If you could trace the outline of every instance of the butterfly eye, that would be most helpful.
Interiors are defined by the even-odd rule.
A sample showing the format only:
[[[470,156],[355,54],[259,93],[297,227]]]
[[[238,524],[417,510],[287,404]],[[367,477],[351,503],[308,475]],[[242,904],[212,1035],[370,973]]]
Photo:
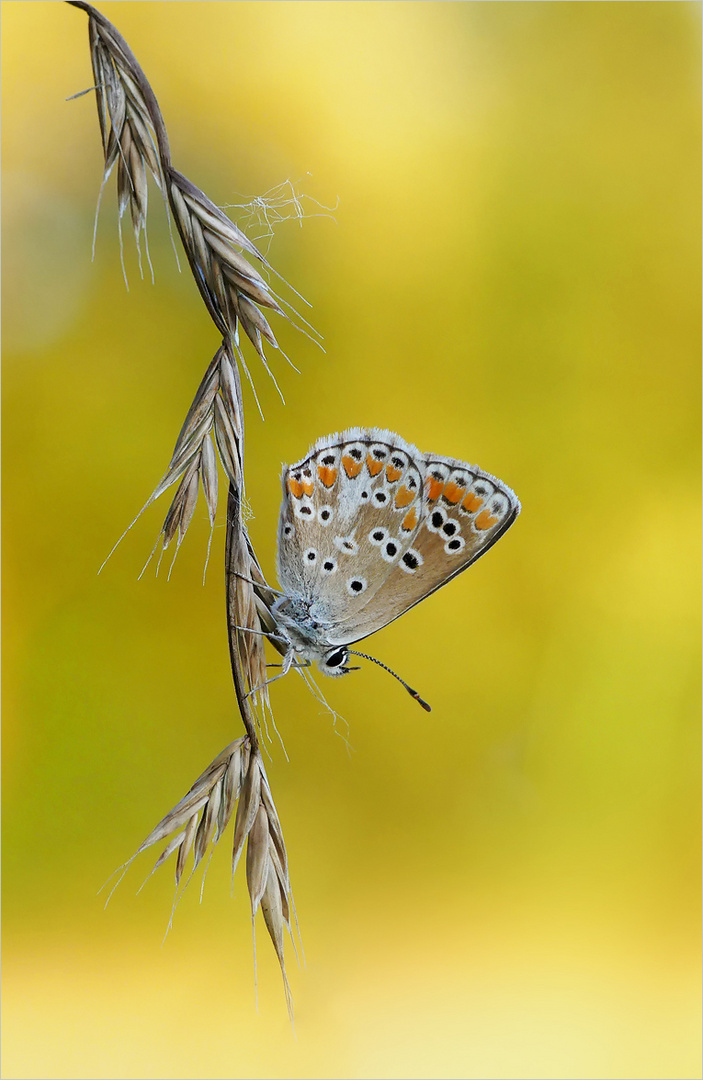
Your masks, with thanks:
[[[325,666],[329,668],[336,668],[345,664],[348,658],[348,650],[344,648],[338,648],[327,655],[325,659]]]

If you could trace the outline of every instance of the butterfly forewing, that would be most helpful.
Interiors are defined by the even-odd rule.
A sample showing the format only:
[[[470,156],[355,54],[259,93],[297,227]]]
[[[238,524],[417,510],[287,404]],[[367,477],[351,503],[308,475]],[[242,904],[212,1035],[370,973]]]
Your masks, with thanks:
[[[319,441],[303,461],[284,469],[278,555],[279,578],[286,594],[307,601],[312,616],[323,626],[328,644],[349,644],[381,628],[455,576],[486,551],[513,522],[520,504],[508,487],[479,469],[456,460],[435,455],[425,456],[391,432],[375,429],[354,429]]]
[[[415,459],[419,453],[390,433],[373,429],[364,431],[354,430],[320,441],[304,460],[283,470],[283,498],[279,528],[278,571],[282,587],[289,594],[314,602],[314,616],[336,632],[357,613],[381,587],[398,562],[405,556],[419,530],[422,513],[422,469]],[[336,642],[337,632],[329,641]]]

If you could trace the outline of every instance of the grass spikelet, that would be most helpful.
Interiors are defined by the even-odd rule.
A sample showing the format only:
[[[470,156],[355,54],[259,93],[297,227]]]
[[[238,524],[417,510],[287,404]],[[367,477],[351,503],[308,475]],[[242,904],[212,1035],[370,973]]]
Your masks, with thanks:
[[[146,230],[147,212],[147,174],[151,175],[158,188],[166,196],[164,173],[158,147],[159,137],[165,139],[165,128],[159,112],[160,125],[154,123],[156,104],[145,77],[125,41],[108,21],[89,5],[76,0],[71,4],[89,13],[89,34],[91,58],[95,82],[98,118],[104,155],[103,190],[115,165],[117,170],[118,207],[120,221],[129,205],[136,244],[141,259],[140,242],[141,233]]]
[[[192,855],[189,880],[206,855],[210,855],[222,836],[236,808],[233,836],[232,870],[233,875],[246,844],[246,878],[253,920],[260,908],[280,964],[289,1008],[290,996],[283,952],[283,930],[292,935],[290,916],[293,905],[286,851],[281,827],[259,750],[252,751],[249,737],[243,736],[227,746],[204,771],[186,795],[159,822],[133,855],[120,869],[122,875],[138,855],[154,845],[167,841],[147,879],[176,852],[175,883],[177,891]]]

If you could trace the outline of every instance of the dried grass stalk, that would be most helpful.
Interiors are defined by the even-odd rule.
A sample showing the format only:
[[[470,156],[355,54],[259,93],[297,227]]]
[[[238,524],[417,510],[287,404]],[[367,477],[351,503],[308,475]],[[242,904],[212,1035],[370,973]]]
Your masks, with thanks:
[[[260,908],[280,964],[289,1008],[290,995],[283,954],[283,930],[290,931],[293,908],[285,844],[260,753],[258,726],[268,704],[264,639],[266,635],[281,652],[271,611],[276,593],[267,585],[246,530],[242,512],[244,485],[244,422],[238,361],[250,378],[239,340],[240,325],[270,374],[262,342],[280,348],[262,308],[287,317],[269,284],[244,256],[244,251],[269,271],[273,270],[255,245],[205,194],[172,166],[166,129],[154,92],[126,42],[108,20],[84,0],[68,0],[87,13],[99,122],[105,160],[101,194],[116,163],[119,220],[129,206],[138,249],[147,218],[147,174],[151,175],[170,206],[196,285],[223,340],[202,380],[175,445],[169,466],[144,508],[178,482],[156,545],[163,553],[173,541],[178,551],[192,519],[201,485],[212,527],[218,507],[218,455],[229,482],[225,554],[228,639],[235,692],[246,735],[231,743],[201,775],[185,797],[162,819],[131,859],[156,843],[167,841],[154,870],[176,852],[176,887],[181,883],[192,852],[191,873],[218,842],[235,808],[233,872],[246,844],[247,879],[253,919]]]

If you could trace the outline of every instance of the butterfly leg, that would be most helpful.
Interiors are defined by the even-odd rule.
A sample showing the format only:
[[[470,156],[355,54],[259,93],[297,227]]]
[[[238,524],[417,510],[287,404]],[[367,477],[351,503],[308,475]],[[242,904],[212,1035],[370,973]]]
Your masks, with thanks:
[[[301,664],[297,663],[288,666],[288,668],[277,675],[252,688],[245,696],[248,697],[256,693],[276,681],[284,677],[292,667],[295,669],[305,668],[310,666],[311,662],[308,660]]]
[[[276,589],[264,582],[260,582],[235,571],[230,571],[231,575],[245,581],[255,587],[272,593],[280,597],[284,596],[286,594]]]
[[[255,694],[271,684],[272,683],[282,678],[285,673],[281,673],[259,684],[251,689],[245,696],[247,698]]]
[[[312,667],[312,660],[304,660],[306,661],[292,663],[289,670],[298,670],[304,668]],[[278,668],[284,666],[279,663],[269,663],[265,666],[268,668]],[[358,670],[356,667],[348,670]]]
[[[280,635],[267,631],[262,631],[234,624],[230,624],[231,628],[239,631],[266,637],[270,640],[278,641],[284,644],[288,644],[288,639]]]
[[[295,652],[293,645],[289,645],[283,659],[282,668],[281,677],[289,672],[293,663]]]

